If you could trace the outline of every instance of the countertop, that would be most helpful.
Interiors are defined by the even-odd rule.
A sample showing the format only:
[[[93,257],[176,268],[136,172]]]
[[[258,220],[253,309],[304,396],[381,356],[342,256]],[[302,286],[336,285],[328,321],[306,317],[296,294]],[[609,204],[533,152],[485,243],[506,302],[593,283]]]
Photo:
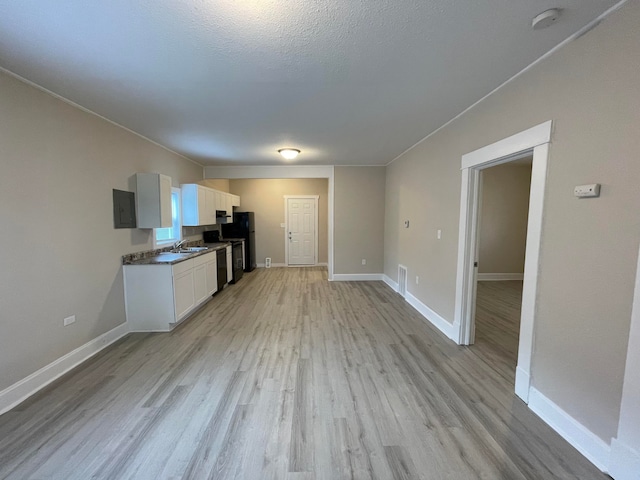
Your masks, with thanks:
[[[160,252],[124,263],[126,265],[172,265],[203,255],[225,248],[231,244],[228,242],[207,243],[202,246],[207,247],[207,250],[185,253],[173,253],[169,251]]]

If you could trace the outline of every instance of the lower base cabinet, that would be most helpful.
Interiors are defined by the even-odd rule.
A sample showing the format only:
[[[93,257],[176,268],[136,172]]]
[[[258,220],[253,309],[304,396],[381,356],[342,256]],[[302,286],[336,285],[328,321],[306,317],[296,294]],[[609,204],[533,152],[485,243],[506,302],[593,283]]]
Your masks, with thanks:
[[[217,265],[215,251],[172,265],[124,265],[126,315],[132,331],[144,332],[153,331],[169,331],[212,296],[217,290]]]

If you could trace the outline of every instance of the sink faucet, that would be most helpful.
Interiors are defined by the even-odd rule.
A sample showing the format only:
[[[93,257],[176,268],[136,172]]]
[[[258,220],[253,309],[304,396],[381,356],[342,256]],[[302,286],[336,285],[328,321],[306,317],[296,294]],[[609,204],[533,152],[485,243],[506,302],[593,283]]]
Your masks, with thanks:
[[[173,245],[173,249],[177,249],[179,248],[187,242],[187,239],[184,239],[177,242]]]

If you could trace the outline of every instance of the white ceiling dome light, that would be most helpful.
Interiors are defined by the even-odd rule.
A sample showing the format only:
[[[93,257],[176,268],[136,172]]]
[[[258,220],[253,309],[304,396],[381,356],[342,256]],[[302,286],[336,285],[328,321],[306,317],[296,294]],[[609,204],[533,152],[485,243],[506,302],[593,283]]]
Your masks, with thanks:
[[[293,160],[302,152],[298,149],[292,148],[283,148],[278,150],[278,152],[281,156],[287,160]]]
[[[561,10],[557,8],[553,8],[545,11],[539,14],[533,18],[532,23],[532,27],[534,30],[538,30],[546,28],[550,26],[557,21],[561,13]]]

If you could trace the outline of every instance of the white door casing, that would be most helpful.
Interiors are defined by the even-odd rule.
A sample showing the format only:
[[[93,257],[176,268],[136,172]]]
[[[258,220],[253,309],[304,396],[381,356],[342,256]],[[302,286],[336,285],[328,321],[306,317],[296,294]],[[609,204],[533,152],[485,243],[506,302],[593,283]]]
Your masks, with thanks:
[[[318,202],[319,196],[315,195],[302,195],[298,196],[288,195],[285,198],[285,255],[288,265],[313,265],[317,264],[318,252]]]
[[[467,345],[472,343],[475,329],[475,285],[477,274],[475,266],[477,258],[479,190],[481,170],[521,158],[533,153],[532,171],[526,244],[525,262],[518,356],[516,372],[515,393],[528,404],[531,382],[531,361],[534,337],[535,303],[537,289],[541,235],[547,167],[553,121],[549,121],[464,155],[461,163],[462,179],[456,290],[454,327],[458,329],[458,344]]]

